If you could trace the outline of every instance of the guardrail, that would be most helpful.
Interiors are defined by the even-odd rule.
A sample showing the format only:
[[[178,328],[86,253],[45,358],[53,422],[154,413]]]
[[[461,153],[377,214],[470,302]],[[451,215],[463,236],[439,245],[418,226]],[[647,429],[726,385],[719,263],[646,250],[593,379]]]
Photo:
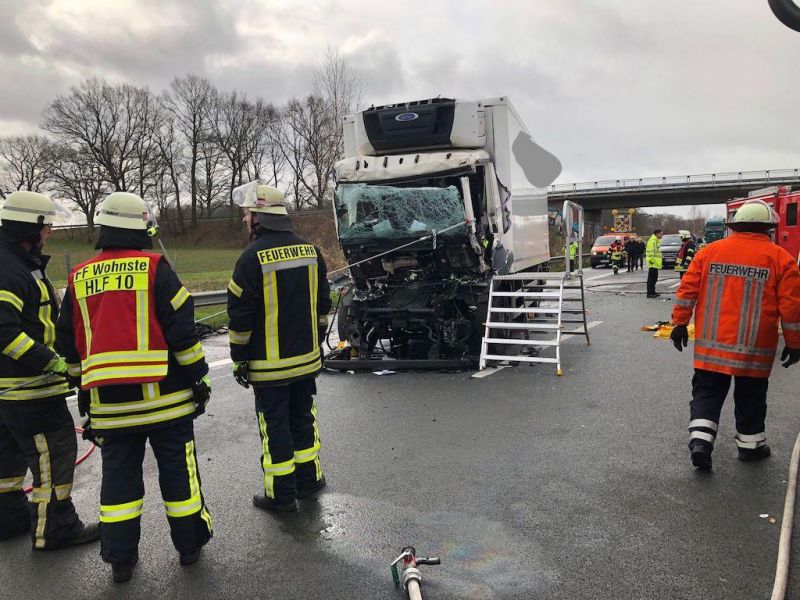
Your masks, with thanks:
[[[548,187],[548,194],[569,194],[578,192],[601,193],[618,193],[622,191],[642,191],[666,189],[681,189],[697,187],[734,187],[744,185],[762,184],[766,185],[796,181],[800,182],[800,169],[783,169],[779,170],[752,171],[660,177],[609,180],[566,184],[555,184]]]
[[[195,292],[191,294],[193,299],[195,307],[202,307],[219,305],[227,303],[227,290],[220,290],[216,291]]]

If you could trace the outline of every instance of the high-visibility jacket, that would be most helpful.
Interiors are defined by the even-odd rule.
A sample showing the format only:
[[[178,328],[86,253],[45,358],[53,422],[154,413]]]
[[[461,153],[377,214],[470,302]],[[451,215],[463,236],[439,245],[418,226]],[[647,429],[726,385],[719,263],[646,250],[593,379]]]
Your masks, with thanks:
[[[686,271],[693,259],[695,254],[695,250],[694,243],[690,241],[686,241],[682,245],[677,254],[674,270],[678,272]]]
[[[168,348],[157,318],[153,293],[155,276],[162,255],[134,250],[106,250],[76,267],[69,276],[68,286],[72,301],[80,310],[75,311],[76,345],[80,358],[82,389],[89,389],[102,385],[157,382],[165,377],[168,367]]]
[[[88,402],[93,431],[105,434],[136,429],[150,429],[181,420],[193,418],[195,414],[193,384],[209,372],[195,328],[193,299],[161,255],[132,250],[104,250],[93,259],[76,267],[70,275],[68,291],[64,299],[56,328],[56,349],[66,358],[70,374],[81,378],[81,399]]]
[[[800,349],[800,272],[795,261],[787,251],[774,244],[766,235],[754,233],[735,233],[728,237],[715,242],[696,254],[677,291],[672,320],[675,325],[688,324],[694,311],[695,319],[695,339],[694,368],[734,375],[767,378],[770,374],[778,343],[778,323],[781,319],[786,346]]]
[[[648,240],[645,250],[645,257],[648,268],[662,269],[662,263],[661,242],[654,233]]]
[[[574,241],[570,244],[569,251],[570,260],[575,260],[577,256],[579,248],[579,245],[577,241]]]
[[[610,248],[610,259],[613,261],[621,261],[623,258],[623,247],[620,245],[612,245]]]
[[[237,261],[228,290],[228,308],[231,357],[235,361],[247,361],[249,382],[256,387],[285,385],[292,381],[315,377],[321,368],[319,328],[326,323],[331,304],[326,266],[319,250],[292,232],[259,229],[259,235],[245,250]]]
[[[0,404],[25,402],[46,401],[55,398],[62,398],[70,392],[63,377],[53,375],[31,383],[27,383],[41,376],[45,366],[54,358],[55,322],[58,312],[56,297],[45,271],[49,257],[32,255],[0,231],[0,260],[3,266],[0,276]],[[20,389],[8,392],[3,390],[21,385]]]

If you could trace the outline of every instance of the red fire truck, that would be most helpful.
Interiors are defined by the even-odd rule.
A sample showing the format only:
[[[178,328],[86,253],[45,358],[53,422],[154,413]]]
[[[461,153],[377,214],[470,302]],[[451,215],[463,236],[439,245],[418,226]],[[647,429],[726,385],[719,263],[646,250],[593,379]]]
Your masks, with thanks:
[[[798,204],[800,204],[800,191],[791,192],[791,186],[776,186],[750,192],[746,198],[736,198],[727,202],[727,215],[729,221],[744,202],[755,199],[762,200],[772,207],[778,215],[779,221],[778,225],[774,231],[773,239],[777,244],[785,249],[795,258],[800,258],[800,226],[798,226]]]

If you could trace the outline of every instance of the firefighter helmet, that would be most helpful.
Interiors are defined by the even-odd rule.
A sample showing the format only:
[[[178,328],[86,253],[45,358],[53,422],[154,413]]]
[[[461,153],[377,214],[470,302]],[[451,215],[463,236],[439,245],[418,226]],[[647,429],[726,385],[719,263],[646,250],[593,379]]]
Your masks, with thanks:
[[[13,221],[43,225],[51,225],[57,213],[57,208],[55,202],[41,193],[30,191],[14,191],[7,198],[0,212],[0,221]]]
[[[257,180],[238,187],[233,190],[233,200],[236,205],[252,212],[276,215],[288,215],[286,207],[284,195],[278,188],[264,184]]]
[[[679,230],[679,235],[682,240],[686,240],[691,239],[692,235],[691,234],[688,230]]]
[[[727,224],[730,226],[754,224],[752,225],[762,225],[766,228],[771,228],[777,226],[778,222],[777,214],[774,211],[767,203],[761,200],[751,200],[743,204],[736,212],[733,217]]]
[[[146,231],[152,238],[157,232],[158,228],[151,210],[145,201],[135,194],[127,192],[112,192],[103,202],[94,223],[100,225],[124,229]]]

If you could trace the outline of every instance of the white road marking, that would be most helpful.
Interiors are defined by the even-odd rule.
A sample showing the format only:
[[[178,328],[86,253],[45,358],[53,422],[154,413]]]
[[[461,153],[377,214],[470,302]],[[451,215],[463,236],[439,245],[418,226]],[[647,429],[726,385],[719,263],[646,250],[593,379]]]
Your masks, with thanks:
[[[227,365],[232,363],[232,359],[228,358],[227,358],[208,363],[209,370],[210,369],[211,369],[222,366]]]
[[[674,289],[680,286],[681,280],[679,280],[673,284],[669,286],[670,288]]]
[[[591,329],[603,323],[602,319],[597,321],[592,321],[587,324],[587,329]]]
[[[610,272],[600,275],[589,278],[584,278],[584,283],[586,283],[600,279],[611,276],[613,276],[613,271],[610,271]]]
[[[495,367],[488,367],[471,375],[471,378],[475,379],[476,378],[483,378],[491,375],[500,371],[504,369],[508,365],[500,365]]]

